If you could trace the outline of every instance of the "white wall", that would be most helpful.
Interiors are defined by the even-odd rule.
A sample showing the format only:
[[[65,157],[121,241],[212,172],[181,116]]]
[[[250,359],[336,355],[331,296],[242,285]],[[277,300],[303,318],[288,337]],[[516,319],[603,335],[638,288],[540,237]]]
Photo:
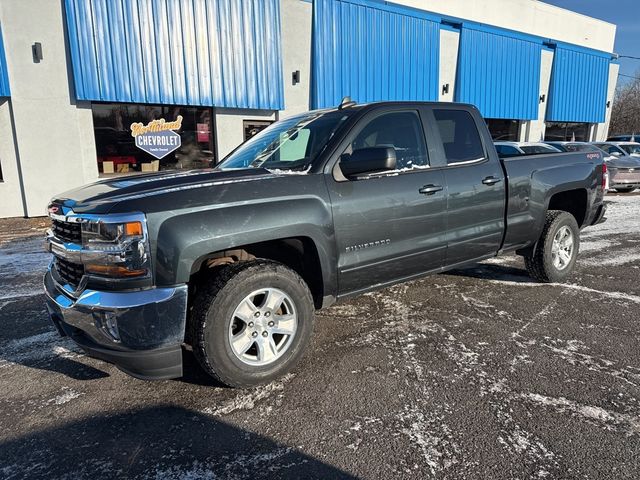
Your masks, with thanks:
[[[312,17],[312,3],[298,0],[281,0],[282,57],[284,86],[285,107],[279,117],[283,118],[309,110],[310,100]],[[292,72],[300,70],[300,83],[292,85]]]
[[[439,89],[439,100],[445,102],[454,102],[455,85],[457,70],[459,43],[460,34],[456,31],[451,31],[442,29],[440,32],[440,56]],[[445,84],[449,84],[449,88],[448,93],[443,93],[442,89]]]
[[[218,156],[217,161],[221,160],[229,153],[244,141],[244,134],[243,121],[248,120],[271,121],[277,120],[276,112],[272,111],[249,110],[235,109],[215,109],[215,123],[216,137]]]
[[[613,52],[616,26],[612,24],[535,0],[394,0],[394,3],[401,4],[424,10],[514,30],[609,52]]]
[[[10,100],[6,99],[0,99],[0,166],[2,170],[3,179],[0,183],[0,218],[25,216],[21,194],[21,190],[18,169],[18,161],[14,141],[13,128],[10,111]]]
[[[94,180],[98,177],[91,110],[89,104],[75,104],[66,54],[62,2],[57,0],[21,0],[0,3],[0,18],[2,22],[18,151],[22,168],[27,208],[27,212],[18,212],[12,199],[11,207],[0,211],[0,216],[26,215],[31,216],[45,215],[47,202],[54,195]],[[0,135],[0,152],[11,151],[13,140],[3,129]],[[39,63],[34,63],[31,48],[33,42],[41,42],[44,59]],[[4,117],[4,106],[0,111],[0,117]]]
[[[549,94],[554,52],[550,50],[542,50],[541,55],[540,84],[539,94],[545,96],[545,102],[539,102],[538,109],[538,116],[536,120],[532,120],[528,122],[527,131],[524,141],[537,142],[544,138],[546,127],[545,123],[546,111],[549,98]]]

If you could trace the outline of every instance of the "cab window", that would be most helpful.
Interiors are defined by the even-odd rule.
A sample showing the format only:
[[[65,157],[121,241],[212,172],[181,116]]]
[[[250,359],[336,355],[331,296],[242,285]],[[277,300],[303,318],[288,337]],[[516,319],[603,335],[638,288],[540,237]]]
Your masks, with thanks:
[[[469,112],[462,110],[456,110],[436,109],[433,111],[442,143],[446,159],[448,164],[452,165],[482,160],[485,158],[484,150],[477,127],[473,118]]]
[[[345,151],[341,158],[341,162],[348,162],[351,154],[356,150],[374,147],[392,147],[396,155],[396,170],[411,170],[415,168],[424,168],[429,166],[427,153],[422,124],[419,115],[414,111],[405,111],[403,112],[392,112],[381,115],[370,121],[361,131]]]

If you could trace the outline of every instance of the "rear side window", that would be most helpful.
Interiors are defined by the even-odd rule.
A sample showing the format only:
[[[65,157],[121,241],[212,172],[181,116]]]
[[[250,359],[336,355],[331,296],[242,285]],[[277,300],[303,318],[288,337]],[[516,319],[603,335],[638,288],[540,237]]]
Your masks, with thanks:
[[[449,165],[481,160],[485,158],[483,147],[477,127],[470,113],[463,110],[455,110],[435,109],[434,114],[447,161]]]

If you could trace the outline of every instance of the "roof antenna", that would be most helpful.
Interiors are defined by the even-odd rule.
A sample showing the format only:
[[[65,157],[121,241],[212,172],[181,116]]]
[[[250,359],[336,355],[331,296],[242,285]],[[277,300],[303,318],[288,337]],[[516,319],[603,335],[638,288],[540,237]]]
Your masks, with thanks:
[[[352,100],[350,96],[345,96],[341,101],[340,105],[338,107],[339,111],[340,110],[356,105],[356,102]]]

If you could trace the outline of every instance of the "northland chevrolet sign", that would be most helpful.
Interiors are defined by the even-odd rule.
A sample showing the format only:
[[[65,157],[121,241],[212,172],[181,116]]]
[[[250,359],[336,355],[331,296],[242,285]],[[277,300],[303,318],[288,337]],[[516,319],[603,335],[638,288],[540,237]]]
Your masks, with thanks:
[[[156,158],[161,159],[181,146],[181,137],[175,130],[180,130],[183,117],[179,115],[174,122],[167,122],[163,119],[154,120],[145,125],[141,123],[135,123],[131,124],[131,134],[135,139],[136,146],[142,150],[150,154]]]

